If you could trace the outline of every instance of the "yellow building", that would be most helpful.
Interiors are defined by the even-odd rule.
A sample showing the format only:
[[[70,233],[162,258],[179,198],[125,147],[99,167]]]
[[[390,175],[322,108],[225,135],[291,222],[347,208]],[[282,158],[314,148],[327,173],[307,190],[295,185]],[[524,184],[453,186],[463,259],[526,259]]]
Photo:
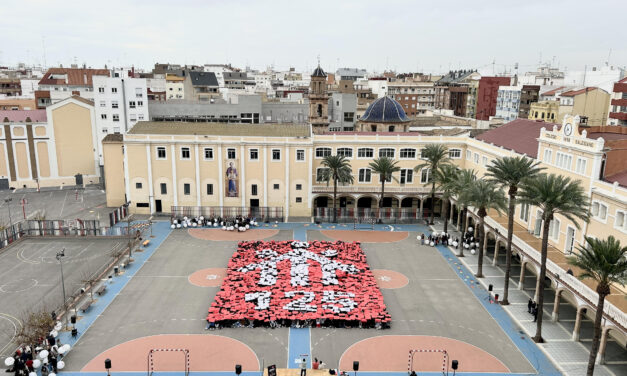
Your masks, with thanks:
[[[0,135],[0,188],[33,188],[49,186],[59,186],[80,184],[99,183],[100,172],[96,147],[97,143],[93,102],[74,96],[47,107],[45,110],[16,111],[0,111],[0,120],[4,125]]]
[[[549,122],[557,122],[560,117],[560,106],[558,101],[540,101],[542,102],[531,103],[530,108],[528,119],[535,120],[541,120]]]
[[[558,100],[548,100],[530,104],[531,105],[528,119],[561,123],[565,116],[569,115],[581,117],[587,125],[594,126],[607,125],[610,94],[599,88],[593,87],[588,87],[583,89],[566,91],[560,94]]]

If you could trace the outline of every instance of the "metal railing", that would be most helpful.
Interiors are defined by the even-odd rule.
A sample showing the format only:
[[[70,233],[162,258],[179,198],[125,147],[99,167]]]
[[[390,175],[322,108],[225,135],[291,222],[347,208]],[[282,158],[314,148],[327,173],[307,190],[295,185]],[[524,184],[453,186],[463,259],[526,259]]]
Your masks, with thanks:
[[[385,208],[337,208],[335,220],[340,223],[352,223],[356,220],[375,220],[380,223],[421,223],[430,215],[430,211],[424,207],[422,217],[420,214],[420,210],[416,208]],[[334,219],[333,208],[321,207],[313,209],[313,213],[314,221],[321,222],[332,222]]]
[[[240,216],[254,218],[259,222],[268,221],[284,221],[284,212],[282,207],[242,207],[208,206],[171,206],[171,218],[192,217],[204,216],[206,218],[218,217],[223,218],[234,218]]]

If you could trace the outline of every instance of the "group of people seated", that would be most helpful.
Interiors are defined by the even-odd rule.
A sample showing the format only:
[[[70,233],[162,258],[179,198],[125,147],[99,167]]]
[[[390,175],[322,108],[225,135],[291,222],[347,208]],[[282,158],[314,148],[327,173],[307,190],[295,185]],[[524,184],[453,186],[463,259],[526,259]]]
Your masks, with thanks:
[[[181,218],[173,218],[171,222],[171,228],[173,229],[203,227],[208,227],[221,228],[226,231],[245,231],[251,227],[259,225],[255,217],[245,217],[240,215],[232,218],[213,217],[205,218],[204,216],[194,217],[189,217],[185,216]]]
[[[272,328],[272,329],[285,327],[290,328],[336,328],[385,329],[390,327],[389,322],[383,322],[373,319],[365,321],[335,319],[317,318],[319,319],[297,320],[284,319],[276,320],[251,320],[247,319],[237,320],[222,320],[219,322],[214,322],[207,319],[207,324],[204,330],[212,330],[224,328],[238,328],[245,327],[249,328],[262,327]]]
[[[428,245],[432,246],[443,245],[451,245],[456,247],[460,244],[458,239],[452,239],[450,234],[443,232],[438,234],[437,232],[433,232],[432,234],[428,235],[422,234],[417,236],[417,240],[421,241],[421,245]]]
[[[57,324],[50,334],[38,344],[26,345],[20,346],[15,352],[13,356],[5,359],[5,366],[9,367],[6,372],[14,373],[17,376],[27,376],[33,373],[39,374],[43,376],[54,376],[57,372],[65,367],[64,361],[62,359],[64,355],[70,348],[69,344],[62,345],[57,339],[58,331],[62,326],[58,321]]]

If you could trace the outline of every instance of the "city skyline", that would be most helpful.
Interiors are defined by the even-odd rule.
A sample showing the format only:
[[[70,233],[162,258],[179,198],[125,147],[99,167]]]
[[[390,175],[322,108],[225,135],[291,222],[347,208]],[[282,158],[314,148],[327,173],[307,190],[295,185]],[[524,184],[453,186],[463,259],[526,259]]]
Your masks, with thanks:
[[[437,4],[396,1],[382,3],[349,1],[340,3],[321,1],[306,10],[284,1],[258,3],[245,0],[225,2],[187,1],[174,7],[169,2],[141,0],[128,4],[115,1],[105,4],[91,4],[88,9],[73,0],[54,5],[41,1],[24,1],[27,12],[7,20],[0,27],[0,35],[9,36],[0,47],[0,65],[14,66],[20,62],[50,66],[77,64],[95,67],[128,66],[149,69],[157,62],[183,64],[229,63],[235,66],[263,70],[270,66],[280,71],[293,67],[300,71],[313,70],[319,56],[323,68],[334,70],[340,67],[359,67],[375,73],[383,71],[441,73],[454,69],[477,69],[486,73],[514,72],[515,63],[519,73],[535,70],[540,63],[548,63],[563,70],[583,70],[585,66],[625,66],[627,51],[620,34],[608,32],[612,25],[618,25],[627,4],[615,1],[594,2],[594,7],[583,1],[553,2],[528,1],[524,4],[506,5],[490,0],[471,5],[456,1]],[[2,4],[0,10],[10,15],[8,5]],[[37,19],[38,23],[30,23],[27,19]]]

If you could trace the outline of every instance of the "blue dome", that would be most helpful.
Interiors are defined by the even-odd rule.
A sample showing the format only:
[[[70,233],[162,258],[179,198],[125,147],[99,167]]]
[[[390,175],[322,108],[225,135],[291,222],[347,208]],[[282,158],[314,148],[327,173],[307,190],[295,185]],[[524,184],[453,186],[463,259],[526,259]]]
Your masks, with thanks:
[[[386,123],[393,123],[406,122],[410,121],[400,103],[393,99],[387,96],[377,99],[367,108],[364,114],[359,120],[363,122]]]

